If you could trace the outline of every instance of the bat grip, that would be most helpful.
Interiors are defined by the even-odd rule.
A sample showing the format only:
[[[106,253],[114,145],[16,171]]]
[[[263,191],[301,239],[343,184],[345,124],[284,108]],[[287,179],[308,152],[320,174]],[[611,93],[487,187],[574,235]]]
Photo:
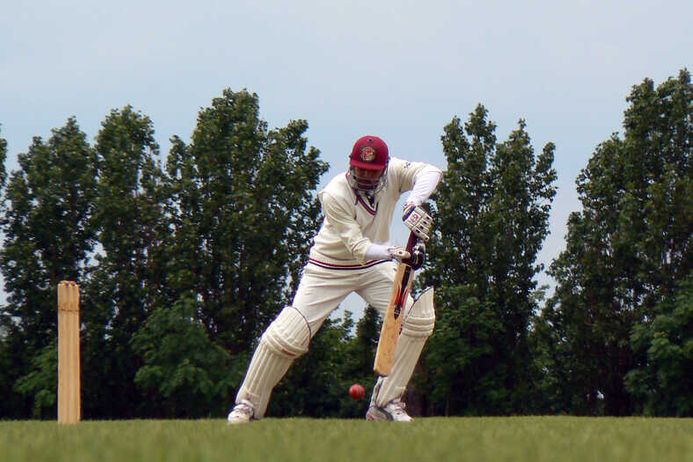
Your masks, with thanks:
[[[413,233],[410,233],[406,247],[406,250],[411,253],[418,240],[417,236],[412,232]]]

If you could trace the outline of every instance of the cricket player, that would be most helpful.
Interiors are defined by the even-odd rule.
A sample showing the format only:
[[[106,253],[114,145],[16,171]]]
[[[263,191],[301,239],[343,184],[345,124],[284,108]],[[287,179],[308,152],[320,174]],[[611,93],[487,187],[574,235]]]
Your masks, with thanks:
[[[386,143],[377,136],[366,135],[356,141],[350,154],[348,171],[338,174],[318,195],[325,218],[316,236],[292,304],[283,309],[265,331],[253,356],[228,418],[229,424],[241,424],[264,416],[273,389],[290,367],[294,360],[308,351],[310,340],[330,314],[350,293],[355,292],[383,315],[388,306],[396,270],[395,260],[410,257],[404,249],[390,244],[390,228],[397,202],[402,194],[408,193],[404,206],[404,214],[425,202],[434,191],[442,176],[442,171],[436,167],[422,162],[410,162],[390,156]],[[368,420],[412,421],[401,399],[426,340],[432,333],[435,320],[432,291],[428,290],[416,301],[409,297],[406,304],[402,331],[397,344],[391,374],[377,379],[366,416]]]

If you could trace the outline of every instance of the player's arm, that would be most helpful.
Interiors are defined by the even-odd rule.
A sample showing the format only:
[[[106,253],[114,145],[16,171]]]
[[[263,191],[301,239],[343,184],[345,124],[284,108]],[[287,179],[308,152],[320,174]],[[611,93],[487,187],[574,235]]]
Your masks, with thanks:
[[[443,176],[442,170],[430,164],[419,162],[405,162],[404,164],[400,164],[398,170],[400,182],[400,190],[402,193],[410,191],[405,201],[405,210],[411,206],[419,206],[425,202],[432,195]]]
[[[419,238],[424,242],[428,241],[432,225],[432,219],[426,210],[421,207],[433,193],[442,178],[443,172],[438,168],[432,165],[420,162],[408,162],[400,161],[395,166],[395,173],[400,183],[400,192],[409,192],[403,207],[403,220],[406,226]]]

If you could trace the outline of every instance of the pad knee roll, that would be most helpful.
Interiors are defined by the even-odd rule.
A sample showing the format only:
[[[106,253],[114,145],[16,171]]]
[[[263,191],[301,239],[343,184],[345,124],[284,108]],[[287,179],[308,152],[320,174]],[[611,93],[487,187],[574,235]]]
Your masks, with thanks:
[[[286,306],[277,317],[270,325],[262,336],[262,340],[270,349],[279,354],[291,358],[295,358],[300,356],[308,351],[311,336],[311,332],[305,317],[295,308],[291,306]]]
[[[416,300],[413,304],[410,311],[410,315],[404,320],[401,335],[412,337],[428,337],[432,334],[435,323],[434,294],[434,290],[431,286],[423,292]]]

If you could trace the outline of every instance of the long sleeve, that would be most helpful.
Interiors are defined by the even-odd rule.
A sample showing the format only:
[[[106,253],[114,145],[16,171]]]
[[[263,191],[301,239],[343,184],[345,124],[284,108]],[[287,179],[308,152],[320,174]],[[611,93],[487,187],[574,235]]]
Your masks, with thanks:
[[[406,203],[410,203],[418,206],[425,202],[435,190],[443,175],[442,171],[438,168],[432,165],[427,165],[415,175],[414,185],[406,200]]]

